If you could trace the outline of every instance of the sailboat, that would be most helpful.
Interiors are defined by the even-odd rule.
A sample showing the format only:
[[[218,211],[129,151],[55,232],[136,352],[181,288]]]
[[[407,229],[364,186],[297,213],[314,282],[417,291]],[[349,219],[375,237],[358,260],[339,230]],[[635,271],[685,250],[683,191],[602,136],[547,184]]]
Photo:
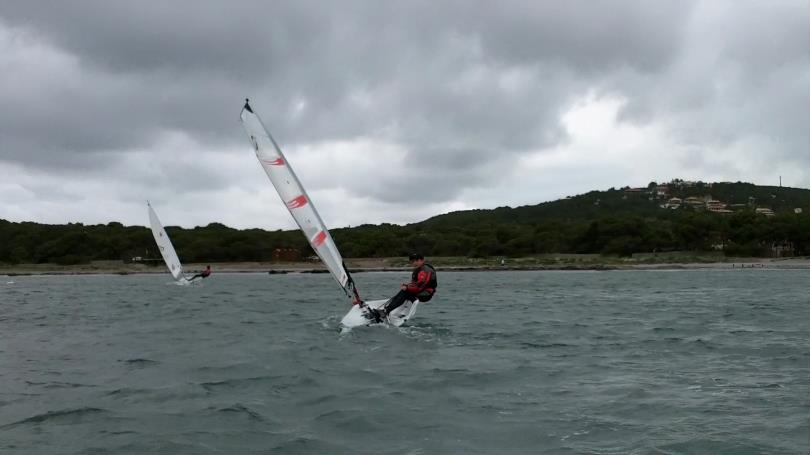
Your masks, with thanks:
[[[277,143],[252,108],[246,98],[245,104],[240,114],[240,119],[254,149],[256,156],[269,179],[309,243],[352,304],[351,308],[341,322],[342,327],[350,328],[374,323],[365,314],[369,308],[381,308],[388,300],[363,301],[352,277],[345,265],[341,255],[334,241],[312,202]],[[413,316],[419,301],[407,302],[390,313],[385,322],[399,327]]]
[[[182,265],[172,244],[169,237],[149,201],[147,201],[151,229],[154,238],[167,267],[175,280],[179,284],[188,284],[193,282],[184,276]]]

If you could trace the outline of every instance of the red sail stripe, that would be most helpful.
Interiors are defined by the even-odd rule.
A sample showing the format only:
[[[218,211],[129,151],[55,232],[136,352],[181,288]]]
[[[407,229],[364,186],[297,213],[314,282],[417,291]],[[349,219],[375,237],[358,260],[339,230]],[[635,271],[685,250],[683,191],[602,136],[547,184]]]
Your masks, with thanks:
[[[294,209],[302,207],[307,204],[307,200],[305,195],[301,195],[297,197],[285,203],[289,209]]]
[[[279,157],[273,160],[260,160],[264,163],[269,165],[273,165],[277,166],[284,165],[284,159],[281,157]]]
[[[325,231],[320,231],[312,240],[312,244],[316,247],[320,247],[325,241],[327,237],[327,235]]]

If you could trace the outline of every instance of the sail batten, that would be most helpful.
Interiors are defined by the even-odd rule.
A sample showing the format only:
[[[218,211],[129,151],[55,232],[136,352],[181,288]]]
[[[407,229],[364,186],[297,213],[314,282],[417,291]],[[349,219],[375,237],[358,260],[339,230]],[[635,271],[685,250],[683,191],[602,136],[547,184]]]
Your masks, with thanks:
[[[246,101],[245,105],[240,115],[240,119],[254,149],[257,159],[285,205],[315,252],[334,278],[349,297],[359,299],[353,280],[346,269],[340,252],[307,193],[278,145],[261,120]]]

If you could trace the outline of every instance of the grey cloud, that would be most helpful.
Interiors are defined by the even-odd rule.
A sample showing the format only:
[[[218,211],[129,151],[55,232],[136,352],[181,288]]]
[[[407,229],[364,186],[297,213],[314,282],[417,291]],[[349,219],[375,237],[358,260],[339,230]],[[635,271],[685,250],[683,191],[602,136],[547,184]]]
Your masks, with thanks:
[[[430,201],[449,201],[468,188],[487,187],[498,173],[507,173],[519,155],[565,143],[567,137],[559,119],[573,102],[592,92],[626,99],[619,121],[665,124],[673,138],[703,152],[756,134],[774,139],[777,155],[796,156],[809,139],[806,126],[810,93],[807,78],[810,17],[803,2],[620,2],[445,1],[383,2],[370,1],[210,2],[129,3],[97,0],[73,2],[6,2],[0,6],[0,29],[25,38],[7,45],[48,47],[61,56],[43,71],[44,62],[3,69],[22,72],[13,85],[0,86],[0,160],[51,171],[57,168],[100,173],[111,168],[115,156],[136,151],[159,153],[165,133],[179,130],[210,150],[247,148],[236,118],[243,98],[249,96],[282,146],[369,137],[398,144],[409,153],[403,172],[410,182],[436,186]],[[391,203],[410,199],[409,186],[348,182],[349,190]],[[217,169],[204,163],[182,176],[182,188],[225,187],[232,176],[217,176]],[[165,177],[142,171],[141,179],[158,182]]]
[[[467,188],[486,188],[499,183],[508,178],[513,164],[507,160],[497,160],[498,153],[492,150],[471,148],[451,149],[428,147],[424,149],[408,150],[402,168],[382,169],[378,174],[357,182],[352,187],[351,194],[356,197],[369,197],[382,202],[392,204],[420,205],[444,202],[456,198]]]
[[[712,145],[725,146],[756,135],[774,141],[773,147],[763,153],[785,156],[807,155],[802,149],[810,137],[804,121],[810,113],[810,80],[805,76],[810,69],[810,41],[808,35],[810,20],[806,2],[777,2],[776,3],[743,2],[704,2],[696,12],[686,44],[688,49],[680,54],[676,62],[663,73],[654,75],[622,75],[605,84],[626,95],[628,102],[620,118],[643,123],[657,121],[668,122],[678,140],[710,149]]]
[[[593,75],[615,68],[626,66],[646,72],[659,71],[676,56],[694,2],[647,2],[643,1],[601,2],[576,1],[570,2],[534,2],[508,1],[483,10],[459,7],[474,25],[470,31],[480,37],[486,54],[492,58],[509,63],[542,62],[559,63]]]
[[[428,135],[446,142],[483,141],[489,146],[548,145],[538,138],[560,138],[555,119],[561,105],[590,83],[565,68],[597,69],[620,64],[653,68],[671,56],[683,16],[670,8],[645,6],[646,2],[630,2],[609,9],[584,2],[563,6],[530,2],[485,3],[471,9],[466,2],[389,4],[362,2],[333,4],[318,2],[257,3],[175,2],[160,6],[98,1],[46,5],[24,2],[4,6],[0,13],[7,23],[35,30],[55,46],[79,57],[87,78],[76,92],[66,93],[61,104],[76,110],[74,119],[93,119],[91,126],[77,125],[57,107],[34,121],[55,125],[67,150],[128,147],[164,128],[178,128],[198,134],[228,137],[231,129],[229,105],[245,95],[270,100],[267,119],[281,135],[288,133],[299,141],[352,137],[398,125],[403,132],[397,140]],[[455,93],[447,86],[478,64],[497,72],[517,65],[538,71],[512,99],[489,80],[470,93]],[[360,109],[347,97],[355,88],[379,99],[371,109]],[[106,81],[132,78],[133,86],[111,93],[103,89]],[[299,98],[308,101],[303,115],[291,121],[290,108]],[[15,132],[26,129],[8,124]],[[661,24],[648,18],[661,16]],[[471,48],[457,49],[458,42]]]

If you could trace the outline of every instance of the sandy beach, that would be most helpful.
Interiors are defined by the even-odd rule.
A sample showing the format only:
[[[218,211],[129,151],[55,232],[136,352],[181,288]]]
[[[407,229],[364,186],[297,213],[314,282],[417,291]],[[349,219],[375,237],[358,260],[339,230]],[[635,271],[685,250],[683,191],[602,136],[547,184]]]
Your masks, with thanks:
[[[719,261],[717,257],[695,257],[680,261],[670,257],[634,259],[629,258],[602,257],[595,255],[550,255],[530,258],[502,259],[436,258],[431,261],[439,270],[471,271],[526,270],[668,270],[691,269],[734,269],[757,268],[780,269],[801,269],[810,268],[810,258],[728,258]],[[167,273],[163,263],[125,263],[121,261],[94,261],[87,264],[68,265],[48,264],[0,264],[0,274],[9,276],[22,275],[73,275],[96,274],[134,274]],[[319,262],[225,262],[221,263],[197,263],[185,264],[184,268],[187,273],[199,271],[210,265],[215,273],[325,273],[326,269]],[[402,258],[352,258],[345,261],[348,268],[354,273],[388,271],[409,271],[407,263]]]

